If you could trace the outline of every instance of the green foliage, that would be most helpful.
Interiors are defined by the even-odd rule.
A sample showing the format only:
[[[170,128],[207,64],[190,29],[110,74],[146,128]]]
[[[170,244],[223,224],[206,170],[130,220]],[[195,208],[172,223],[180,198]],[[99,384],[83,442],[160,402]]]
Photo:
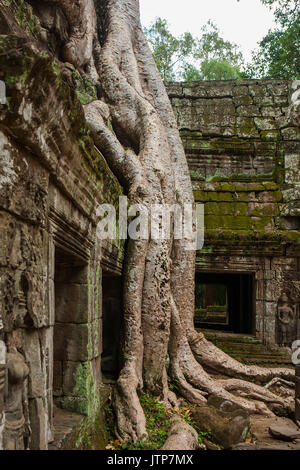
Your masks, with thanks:
[[[273,9],[274,7],[274,14],[276,21],[277,21],[284,26],[288,23],[293,23],[299,13],[299,0],[261,0],[263,4],[268,6]]]
[[[123,442],[111,439],[110,444],[106,446],[106,450],[160,450],[169,436],[173,417],[179,417],[185,421],[197,431],[199,444],[205,440],[212,441],[212,433],[209,431],[204,431],[199,428],[192,418],[192,410],[196,405],[188,405],[177,408],[166,408],[163,403],[159,402],[156,397],[150,394],[144,394],[140,396],[140,402],[144,411],[146,419],[146,428],[148,436],[144,436],[136,442],[130,441]],[[114,414],[111,406],[105,408],[107,429],[112,439],[114,431]],[[171,382],[175,385],[175,391],[177,388],[176,379]],[[170,390],[173,387],[169,386]]]
[[[188,82],[195,81],[200,81],[202,78],[201,72],[193,65],[191,64],[185,64],[183,67],[183,79]]]
[[[296,22],[283,30],[275,30],[268,33],[259,44],[259,50],[253,54],[252,64],[249,67],[247,72],[250,77],[265,78],[298,79],[300,76],[300,57],[299,53],[300,43],[300,22]]]
[[[179,390],[179,380],[175,378],[173,378],[169,384],[169,388],[171,391],[178,392]]]
[[[84,105],[89,103],[95,100],[97,100],[97,96],[95,87],[90,80],[86,79],[82,79],[79,81],[78,79],[77,83],[76,92],[77,96],[82,104]]]
[[[149,28],[144,30],[152,51],[159,71],[164,81],[179,80],[190,81],[205,80],[237,79],[241,77],[241,68],[243,64],[243,58],[241,53],[236,45],[222,38],[217,27],[213,22],[209,21],[208,24],[201,28],[201,35],[199,39],[194,37],[189,33],[185,33],[179,37],[173,36],[165,19],[157,18],[155,22]]]
[[[258,50],[253,54],[252,63],[247,67],[246,75],[251,78],[265,78],[298,79],[300,76],[300,57],[299,53],[300,45],[300,9],[299,0],[262,0],[263,3],[273,9],[277,26],[274,30],[270,30],[264,38],[260,41]]]
[[[193,52],[195,45],[195,40],[190,33],[185,33],[178,38],[172,35],[168,27],[167,20],[158,17],[155,22],[151,25],[149,29],[144,29],[146,36],[151,47],[156,64],[163,79],[169,81],[177,79],[177,76],[175,67],[184,66],[187,59]]]
[[[121,442],[117,440],[111,442],[106,448],[114,450],[157,450],[161,448],[170,434],[170,430],[171,424],[170,419],[170,414],[169,410],[166,410],[163,403],[158,402],[157,398],[149,394],[144,394],[140,396],[140,402],[143,408],[146,419],[146,429],[149,437],[144,436],[135,442],[131,441]],[[111,417],[111,410],[108,415]]]
[[[204,431],[198,430],[198,441],[200,444],[203,443],[204,440],[208,440],[211,441],[212,437],[212,435],[211,431]]]
[[[243,58],[242,54],[239,50],[237,45],[223,39],[216,25],[210,20],[201,30],[202,34],[198,43],[195,56],[200,62],[200,66],[202,78],[206,80],[239,79],[241,75],[241,67],[243,63]]]
[[[241,77],[241,72],[239,67],[231,65],[226,59],[222,60],[212,59],[208,61],[203,61],[201,65],[202,76],[207,80],[219,80],[240,79]]]

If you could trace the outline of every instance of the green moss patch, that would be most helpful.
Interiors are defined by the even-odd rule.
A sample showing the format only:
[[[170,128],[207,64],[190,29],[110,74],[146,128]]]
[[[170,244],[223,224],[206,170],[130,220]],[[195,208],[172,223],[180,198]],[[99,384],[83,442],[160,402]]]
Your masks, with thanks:
[[[37,37],[40,31],[40,22],[38,17],[33,14],[32,7],[24,0],[0,0],[0,6],[8,7],[11,10],[12,14],[18,25],[21,28],[25,31],[27,35],[31,35],[32,36]]]
[[[142,394],[140,397],[140,402],[143,408],[146,420],[146,428],[148,435],[143,437],[135,442],[131,441],[121,442],[112,438],[112,439],[106,449],[113,450],[159,450],[164,444],[167,439],[170,435],[170,431],[172,424],[171,418],[175,416],[181,416],[179,417],[192,425],[194,424],[190,417],[191,413],[188,405],[178,409],[168,408],[167,410],[163,403],[159,402],[156,397],[150,394]],[[110,406],[106,409],[111,435],[113,437],[114,421],[113,412]],[[202,439],[205,436],[201,436]]]

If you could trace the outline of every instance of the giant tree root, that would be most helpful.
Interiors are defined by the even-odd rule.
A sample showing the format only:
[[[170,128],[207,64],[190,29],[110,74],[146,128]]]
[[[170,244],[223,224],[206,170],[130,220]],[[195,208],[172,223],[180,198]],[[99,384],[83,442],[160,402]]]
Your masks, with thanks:
[[[178,392],[192,403],[206,403],[207,396],[214,395],[237,404],[250,413],[271,414],[267,405],[290,406],[284,400],[258,384],[277,377],[293,381],[293,372],[285,369],[265,369],[241,364],[226,355],[193,329],[194,302],[195,251],[191,250],[191,238],[175,239],[172,230],[170,240],[155,240],[150,236],[143,240],[132,240],[128,245],[124,270],[124,288],[123,311],[124,322],[123,363],[114,398],[117,419],[116,432],[120,440],[132,439],[137,440],[145,434],[145,418],[137,393],[142,390],[153,393],[164,403],[176,404],[176,397],[169,392],[166,365],[168,351],[170,359],[168,371],[169,378],[175,382]],[[82,12],[91,11],[91,15],[97,14],[97,30],[93,31],[93,20],[88,21],[88,31],[71,0],[58,0],[65,12],[70,24],[70,40],[67,48],[68,59],[80,70],[84,64],[95,63],[98,75],[101,100],[91,103],[85,107],[86,118],[95,142],[124,188],[130,203],[140,204],[143,209],[149,209],[152,204],[176,204],[181,207],[194,202],[191,181],[184,151],[170,102],[143,34],[139,19],[139,0],[97,0],[95,11],[91,2],[76,1]],[[89,48],[95,35],[93,58],[89,61],[85,54],[87,38]],[[230,380],[217,380],[209,375],[208,370],[230,377]]]
[[[161,450],[197,450],[201,448],[198,442],[198,435],[194,428],[179,417],[175,417],[172,419],[173,423],[170,430],[170,435],[164,444]]]
[[[219,380],[210,376],[202,367],[199,363],[185,335],[185,331],[175,304],[173,304],[170,344],[170,375],[176,382],[180,394],[186,398],[190,403],[205,403],[207,397],[211,395],[230,401],[251,414],[258,414],[271,415],[273,414],[267,405],[279,405],[280,407],[290,409],[293,405],[291,400],[284,399],[271,392],[266,388],[252,382],[239,379],[227,379]],[[207,348],[208,354],[214,349],[215,357],[212,357],[215,371],[224,374],[227,370],[225,364],[230,364],[228,375],[234,375],[234,371],[243,371],[243,378],[247,377],[247,367],[233,359],[205,340],[202,344]],[[286,374],[286,369],[267,369],[251,367],[249,374],[249,379],[270,379],[278,375],[290,377],[292,375],[290,371]]]
[[[237,378],[254,381],[254,382],[261,383],[267,382],[276,377],[295,382],[295,376],[294,369],[288,368],[267,368],[250,365],[252,366],[245,365],[235,360],[218,348],[204,337],[203,333],[198,333],[194,330],[192,330],[189,335],[189,343],[195,357],[202,366],[218,373]]]

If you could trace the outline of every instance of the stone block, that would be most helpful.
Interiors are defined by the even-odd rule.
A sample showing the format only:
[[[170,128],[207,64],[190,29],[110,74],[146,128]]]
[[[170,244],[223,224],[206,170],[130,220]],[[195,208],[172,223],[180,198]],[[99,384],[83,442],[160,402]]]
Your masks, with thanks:
[[[291,184],[300,183],[300,159],[298,154],[294,154],[292,155],[285,155],[284,161],[285,171],[285,182]]]
[[[264,300],[264,294],[265,296],[264,289],[264,281],[262,280],[257,280],[256,284],[257,288],[256,293],[256,299],[259,300]]]
[[[288,104],[288,96],[282,95],[276,95],[272,98],[274,99],[274,104],[280,106],[287,106]]]
[[[280,286],[276,280],[272,281],[267,281],[265,285],[265,300],[268,301],[273,302],[277,302],[279,295]]]
[[[264,302],[260,300],[257,300],[255,304],[256,308],[256,316],[261,317],[263,316],[264,310],[263,311],[264,306]]]
[[[30,450],[47,450],[48,446],[48,437],[47,433],[48,429],[47,422],[48,424],[48,418],[43,402],[43,398],[34,398],[29,400],[29,408],[30,424],[32,433],[31,437],[30,446]]]
[[[94,319],[96,320],[92,322],[91,327],[91,332],[92,350],[93,358],[97,357],[101,354],[102,350],[102,320],[100,319]]]
[[[270,95],[259,96],[255,95],[251,97],[253,97],[253,101],[258,107],[265,106],[273,106],[274,102],[274,97],[273,97]]]
[[[286,202],[296,201],[300,200],[300,188],[294,187],[296,188],[293,188],[288,190],[282,191],[283,197],[283,201]]]
[[[288,155],[289,154],[293,155],[296,154],[300,154],[300,141],[287,141],[285,140],[281,143],[283,144],[281,149],[280,149],[283,153]]]
[[[287,82],[286,83],[273,81],[269,81],[269,82],[267,85],[267,89],[270,93],[271,94],[277,96],[288,96],[289,92],[289,90]]]
[[[233,101],[236,107],[237,106],[244,106],[253,105],[253,100],[251,96],[247,95],[245,96],[237,96],[233,97]]]
[[[249,92],[251,96],[256,97],[263,97],[267,95],[271,96],[270,95],[269,91],[267,94],[267,90],[265,84],[262,83],[257,81],[255,84],[250,84],[249,87]]]
[[[90,357],[92,353],[88,351],[89,337],[89,330],[90,328],[88,324],[74,324],[63,323],[59,324],[55,324],[54,331],[54,359],[60,361],[87,361]]]
[[[47,391],[52,390],[53,384],[52,386],[53,378],[53,358],[54,354],[53,347],[53,336],[54,328],[50,327],[41,330],[39,335],[40,339],[41,348],[42,354],[42,370],[44,371],[46,388]]]
[[[260,339],[263,329],[263,319],[261,311],[261,307],[259,304],[259,306],[256,310],[255,324],[256,334]],[[262,304],[262,303],[263,302],[259,303]]]
[[[265,317],[267,322],[272,322],[274,319],[274,323],[277,313],[277,301],[266,301],[265,304]],[[278,294],[277,299],[280,295],[279,289],[277,290]]]
[[[268,106],[263,106],[259,109],[261,109],[261,113],[262,117],[267,117],[280,118],[283,114],[283,113],[280,107]]]
[[[87,284],[88,280],[88,265],[72,266],[71,261],[69,266],[58,267],[55,273],[55,283],[62,283],[66,284],[67,283],[72,284],[70,283],[79,284]]]
[[[74,390],[76,383],[76,372],[80,364],[80,362],[76,362],[64,361],[63,364],[63,395],[66,396],[75,396],[79,394],[74,391]]]
[[[87,323],[88,319],[89,305],[89,299],[88,284],[79,284],[57,283],[55,285],[55,321],[61,323]]]
[[[297,258],[293,257],[282,257],[284,258],[278,257],[273,257],[272,260],[272,269],[276,270],[274,269],[292,270],[292,271],[297,270]]]
[[[234,97],[247,96],[249,96],[249,91],[247,86],[245,85],[237,85],[233,87],[232,93]]]
[[[271,259],[266,257],[265,259],[264,257],[264,263],[265,275],[266,277],[264,278],[268,279],[268,278],[270,279],[274,277],[272,276],[273,277],[268,277],[271,273],[266,271],[272,270],[271,269]]]
[[[233,84],[231,83],[221,82],[217,83],[211,82],[206,82],[206,88],[207,96],[214,98],[217,97],[231,97],[233,94]]]
[[[300,141],[300,131],[298,128],[294,127],[289,127],[291,128],[286,128],[281,130],[281,134],[282,134],[284,140],[287,140]]]
[[[26,329],[23,336],[24,340],[24,348],[25,358],[30,370],[29,377],[29,390],[28,390],[30,398],[34,398],[41,397],[45,394],[46,388],[46,376],[45,371],[42,367],[42,358],[40,341],[39,336],[39,332],[36,330],[32,330]]]
[[[259,108],[255,105],[242,105],[237,108],[237,114],[241,116],[248,117],[253,117],[260,116],[261,114]]]
[[[273,118],[269,118],[255,117],[254,120],[255,124],[259,130],[277,130],[277,126],[275,121]]]
[[[290,424],[282,425],[274,425],[269,427],[269,431],[270,435],[276,439],[286,441],[292,441],[296,439],[300,439],[300,432],[298,428],[292,423]]]
[[[280,141],[282,138],[280,131],[276,129],[272,130],[261,130],[260,134],[261,138],[265,141]],[[275,125],[276,127],[276,124]]]
[[[183,94],[183,90],[181,85],[176,83],[166,83],[169,96],[172,97],[182,96]]]
[[[186,97],[207,97],[207,91],[206,87],[202,86],[197,84],[197,85],[192,86],[188,86],[184,85],[183,88],[183,95]],[[168,90],[169,92],[169,88],[168,86]]]

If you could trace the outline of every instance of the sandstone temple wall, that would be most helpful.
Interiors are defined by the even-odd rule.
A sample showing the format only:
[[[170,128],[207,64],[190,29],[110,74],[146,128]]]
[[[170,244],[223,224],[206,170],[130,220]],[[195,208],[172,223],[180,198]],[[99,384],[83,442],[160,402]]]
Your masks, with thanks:
[[[123,246],[118,240],[102,241],[97,238],[97,207],[103,203],[111,203],[117,208],[122,189],[91,138],[86,125],[82,104],[97,98],[97,88],[70,64],[61,62],[60,47],[65,41],[67,23],[53,5],[45,3],[39,22],[26,2],[20,2],[18,10],[11,10],[7,1],[0,4],[0,80],[6,84],[6,104],[0,104],[0,449],[46,449],[53,436],[53,405],[83,413],[92,421],[99,407],[100,361],[103,354],[102,370],[110,372],[117,365],[117,346],[113,346],[120,327]],[[205,246],[198,254],[196,264],[197,274],[250,274],[254,278],[253,297],[255,309],[253,332],[271,347],[278,343],[278,314],[299,318],[300,282],[300,227],[299,132],[292,115],[292,102],[300,84],[283,81],[245,81],[241,82],[211,82],[167,84],[189,163],[196,202],[205,204]],[[299,322],[294,322],[292,334],[299,337]],[[40,2],[32,2],[38,10]]]
[[[53,434],[53,405],[55,401],[65,408],[89,415],[96,411],[99,400],[100,364],[102,345],[102,276],[121,277],[122,249],[118,241],[103,243],[96,236],[97,206],[108,201],[116,206],[122,189],[90,137],[86,127],[82,107],[72,85],[72,70],[60,66],[52,57],[29,40],[11,35],[6,37],[6,54],[0,56],[0,79],[6,83],[7,105],[0,105],[0,350],[0,449],[46,449]]]
[[[298,95],[300,83],[281,80],[248,80],[239,81],[168,83],[167,89],[175,113],[188,160],[196,202],[205,204],[205,243],[203,249],[199,251],[196,264],[197,271],[201,273],[248,273],[254,276],[254,322],[252,331],[268,345],[278,344],[278,313],[282,300],[282,294],[287,293],[289,307],[294,313],[295,320],[292,326],[292,338],[299,336],[300,268],[300,130],[293,118],[293,105]]]

